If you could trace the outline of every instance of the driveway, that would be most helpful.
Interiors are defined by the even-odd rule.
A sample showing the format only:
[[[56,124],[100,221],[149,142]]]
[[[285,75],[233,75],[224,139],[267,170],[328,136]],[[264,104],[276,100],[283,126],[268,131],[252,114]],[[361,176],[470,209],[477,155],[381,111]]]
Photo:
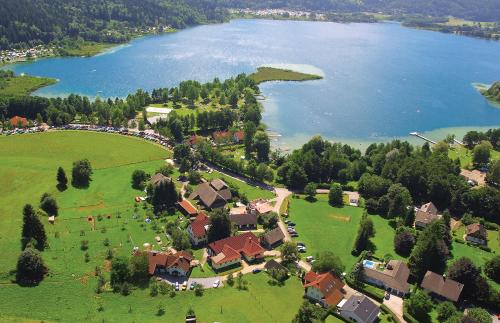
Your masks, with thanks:
[[[221,277],[217,276],[216,277],[202,278],[189,278],[188,281],[188,286],[190,286],[190,284],[194,282],[194,283],[202,285],[205,289],[209,288],[213,288],[213,283],[217,280],[221,281],[220,282],[219,287],[222,287],[223,285]]]
[[[275,188],[275,192],[277,196],[275,200],[276,200],[276,202],[274,208],[274,212],[279,213],[281,206],[286,197],[290,196],[293,193],[287,189],[283,188]],[[287,227],[280,216],[278,216],[278,225],[285,236],[284,241],[291,241],[291,237],[287,229]]]
[[[403,317],[403,299],[400,297],[391,294],[389,299],[388,300],[384,298],[383,303],[385,305],[396,315],[401,322],[406,322]]]

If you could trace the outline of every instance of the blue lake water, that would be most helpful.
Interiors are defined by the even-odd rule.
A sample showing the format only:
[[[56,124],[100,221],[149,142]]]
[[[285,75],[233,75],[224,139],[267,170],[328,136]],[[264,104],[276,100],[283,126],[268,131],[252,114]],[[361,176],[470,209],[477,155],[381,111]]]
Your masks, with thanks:
[[[252,72],[259,66],[269,64],[300,64],[313,66],[325,75],[323,80],[298,83],[276,82],[262,84],[261,89],[267,98],[264,102],[264,121],[270,129],[281,134],[284,141],[292,147],[302,143],[310,136],[320,134],[328,138],[349,138],[355,140],[375,140],[383,138],[405,136],[412,131],[429,131],[438,128],[500,125],[500,109],[489,104],[474,88],[472,82],[491,83],[500,78],[500,43],[477,39],[406,28],[394,23],[368,24],[349,24],[256,20],[235,20],[226,24],[200,26],[171,34],[141,38],[104,54],[89,58],[55,58],[12,66],[16,72],[53,77],[60,80],[59,84],[39,90],[36,94],[49,96],[64,95],[73,92],[91,96],[124,96],[138,88],[150,89],[165,86],[172,86],[183,80],[192,79],[202,81],[233,76],[241,72]]]

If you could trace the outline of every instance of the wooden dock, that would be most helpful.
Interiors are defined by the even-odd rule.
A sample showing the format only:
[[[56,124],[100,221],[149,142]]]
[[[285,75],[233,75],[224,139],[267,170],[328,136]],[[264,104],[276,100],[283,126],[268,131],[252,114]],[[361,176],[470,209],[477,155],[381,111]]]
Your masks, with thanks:
[[[419,133],[417,132],[411,132],[410,135],[417,137],[426,141],[432,144],[436,144],[436,142],[430,139],[425,137]]]

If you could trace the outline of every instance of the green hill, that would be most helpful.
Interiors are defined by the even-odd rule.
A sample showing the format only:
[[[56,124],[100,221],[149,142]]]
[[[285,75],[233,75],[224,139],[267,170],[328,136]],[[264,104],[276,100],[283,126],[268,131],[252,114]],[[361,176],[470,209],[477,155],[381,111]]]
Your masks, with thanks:
[[[483,92],[484,95],[490,99],[495,101],[500,102],[500,82],[496,81],[498,82],[494,82],[489,89]]]

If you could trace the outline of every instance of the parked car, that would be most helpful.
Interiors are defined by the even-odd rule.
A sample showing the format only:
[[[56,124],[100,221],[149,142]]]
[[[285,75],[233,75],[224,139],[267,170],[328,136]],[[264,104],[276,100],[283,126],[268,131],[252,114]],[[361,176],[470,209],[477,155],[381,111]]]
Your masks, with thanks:
[[[219,286],[220,282],[220,281],[218,278],[213,284],[213,288],[217,288]]]
[[[296,232],[293,232],[289,234],[291,235],[289,236],[293,237],[297,237],[300,235]]]
[[[387,292],[386,291],[384,299],[385,298],[387,300],[391,299],[390,298],[390,294],[391,293]]]
[[[178,291],[179,291],[179,284],[177,281],[175,284],[175,290]]]
[[[184,281],[182,285],[182,290],[186,290],[187,288],[187,281]]]
[[[251,271],[253,272],[251,273],[256,274],[261,272],[261,269],[260,268],[256,268]]]
[[[192,290],[196,287],[197,283],[196,282],[192,282],[189,287],[190,290]]]
[[[296,224],[294,222],[290,221],[288,222],[288,226],[296,226]]]
[[[306,261],[310,263],[311,262],[315,259],[314,258],[313,256],[307,256],[306,259]]]
[[[299,246],[306,247],[304,243],[300,242],[297,242],[297,246]]]

